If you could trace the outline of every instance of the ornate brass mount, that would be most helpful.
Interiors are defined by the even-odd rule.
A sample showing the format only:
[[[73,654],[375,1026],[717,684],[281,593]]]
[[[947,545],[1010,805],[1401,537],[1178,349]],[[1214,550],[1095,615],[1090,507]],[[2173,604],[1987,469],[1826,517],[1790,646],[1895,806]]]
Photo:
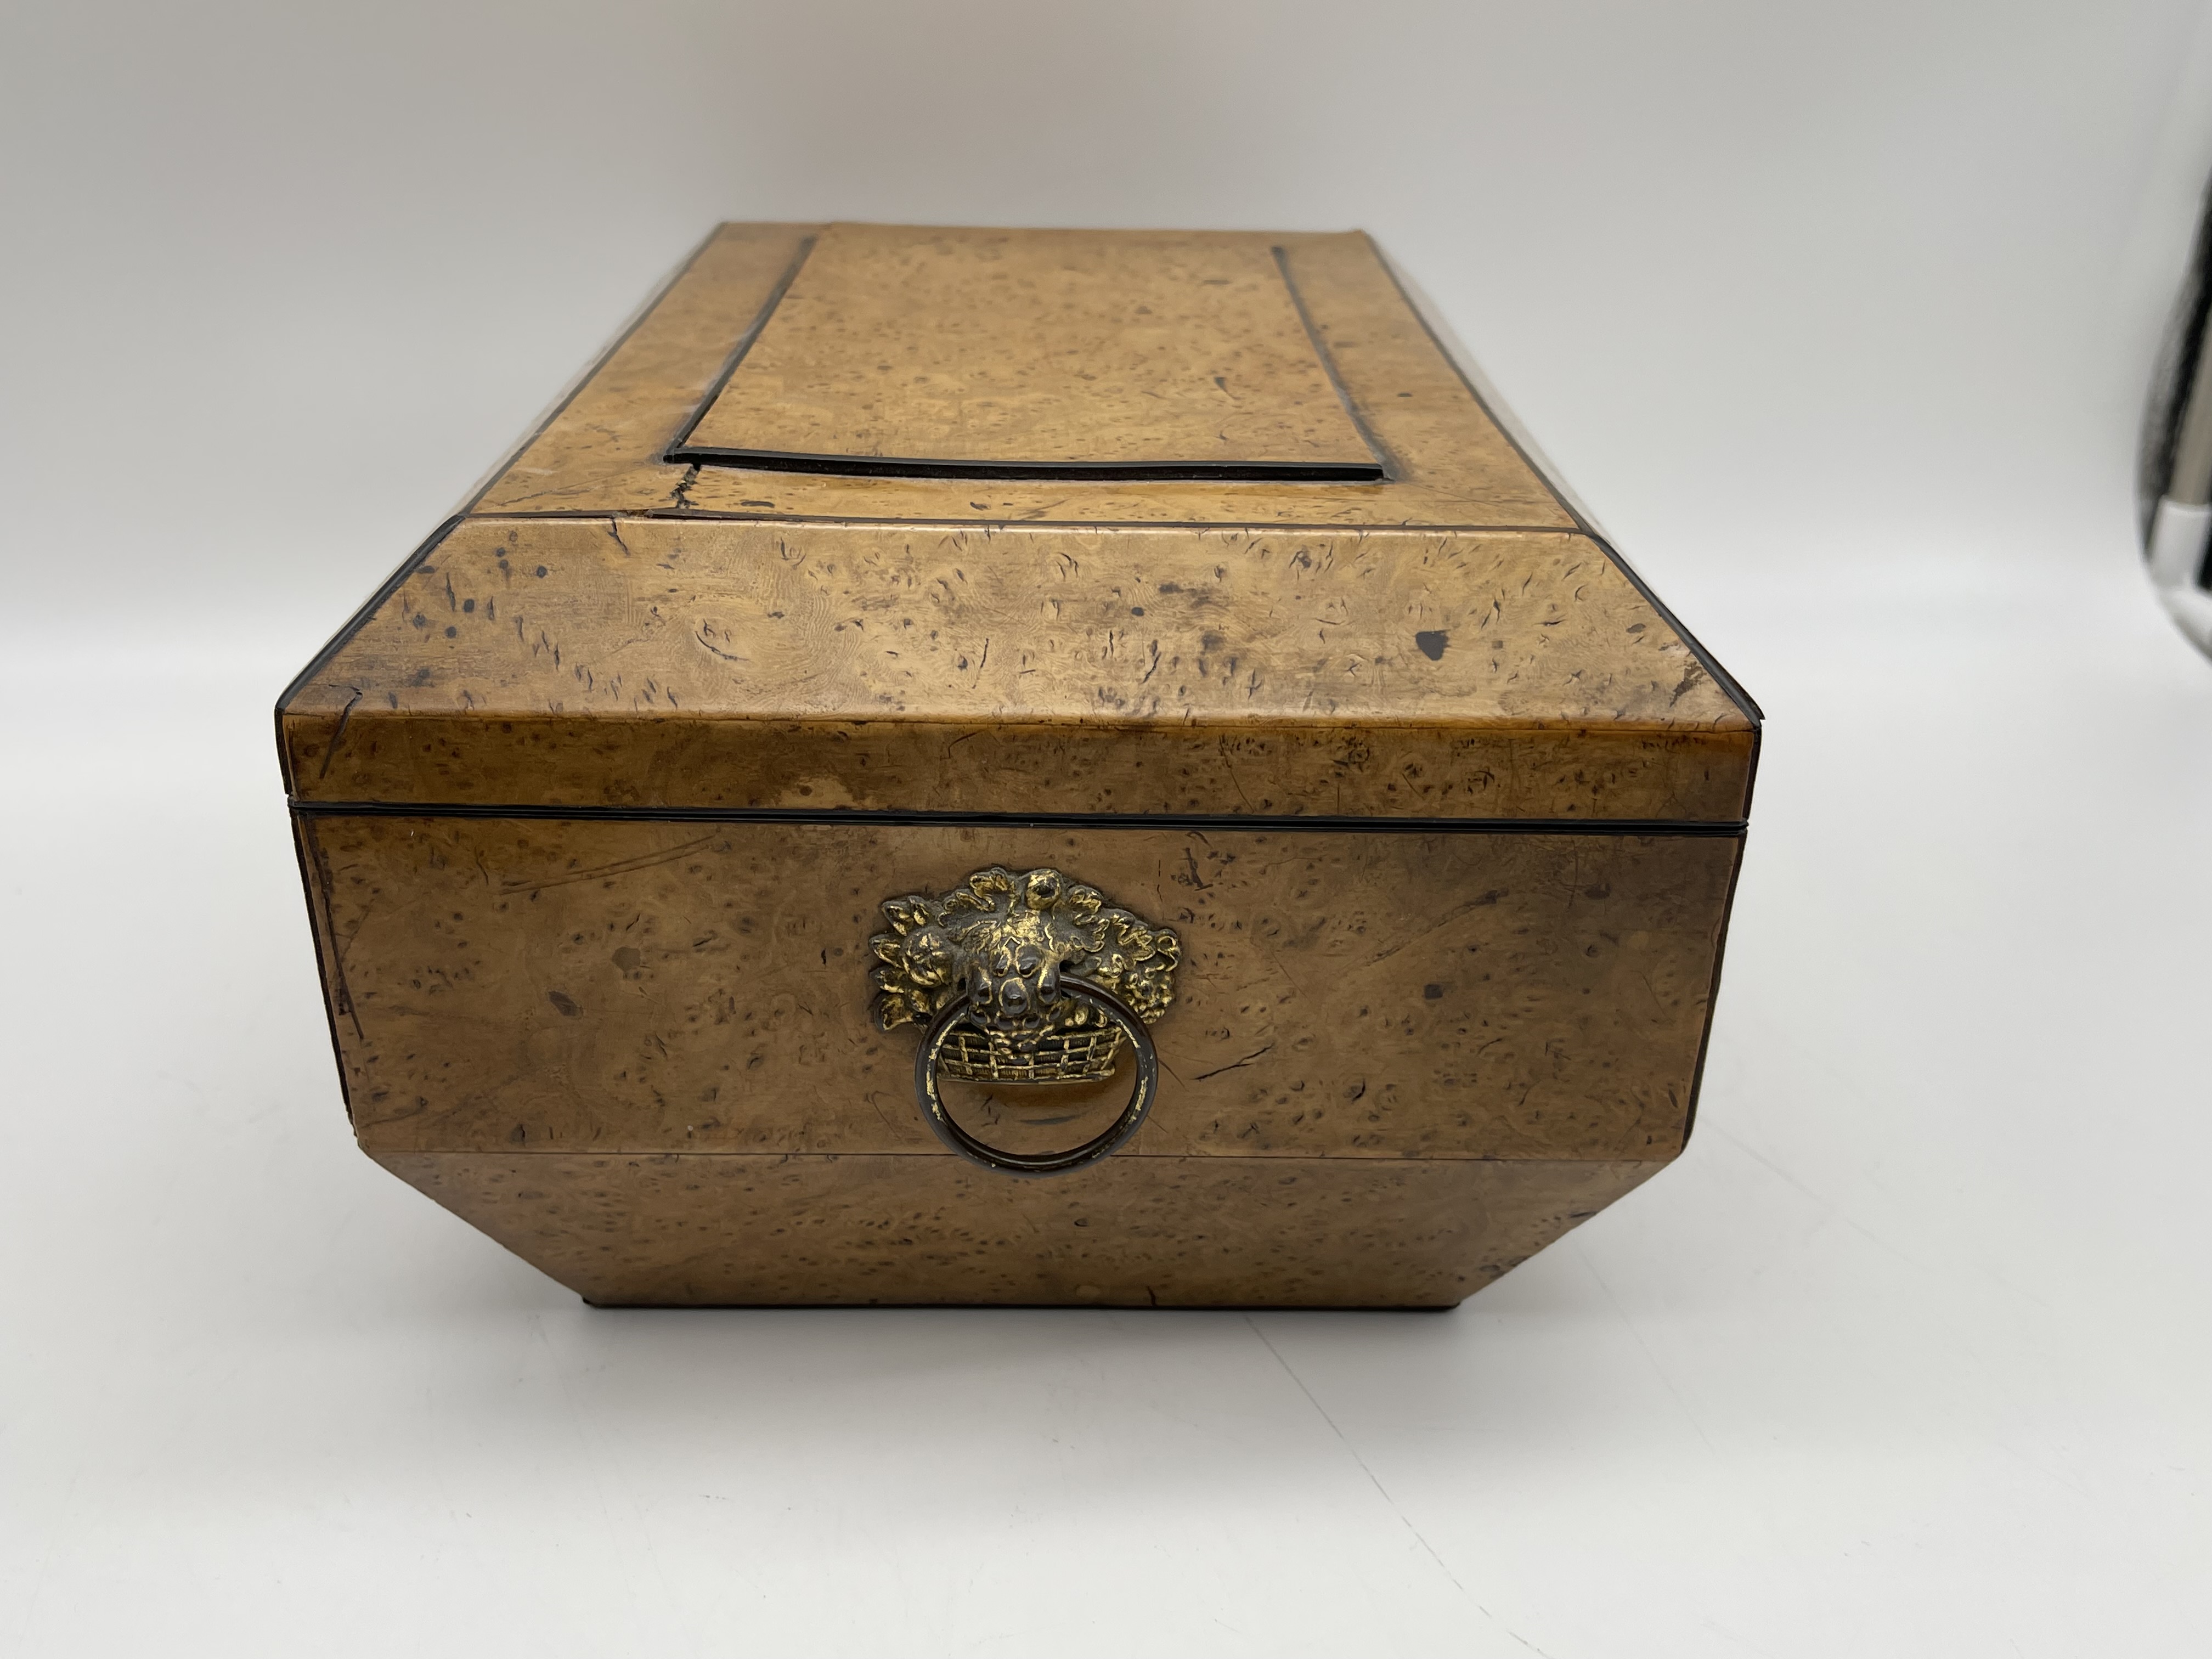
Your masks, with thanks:
[[[872,937],[875,1021],[882,1030],[916,1023],[927,1028],[916,1060],[916,1097],[933,1131],[955,1151],[989,1167],[1028,1176],[1057,1173],[1097,1161],[1123,1145],[1148,1113],[1157,1086],[1157,1056],[1145,1028],[1170,1006],[1181,945],[1176,934],[1105,902],[1101,893],[1048,868],[1018,873],[992,866],[934,900],[915,894],[884,902],[892,931]],[[1138,1075],[1128,1107],[1102,1135],[1066,1152],[1034,1156],[1006,1152],[981,1143],[951,1119],[939,1097],[939,1075],[1023,1085],[1100,1080],[1112,1074],[1125,1042],[1135,1049]]]

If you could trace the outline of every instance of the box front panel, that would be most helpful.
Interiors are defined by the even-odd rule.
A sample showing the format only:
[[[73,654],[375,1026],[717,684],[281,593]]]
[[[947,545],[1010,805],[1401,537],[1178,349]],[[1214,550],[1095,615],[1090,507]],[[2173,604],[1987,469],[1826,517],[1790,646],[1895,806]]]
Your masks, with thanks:
[[[951,1155],[932,1136],[915,1103],[913,1027],[884,1033],[871,1018],[871,936],[885,929],[883,900],[943,892],[985,866],[1054,867],[1181,939],[1173,1000],[1150,1029],[1160,1061],[1152,1117],[1118,1159],[1175,1157],[1663,1160],[1680,1150],[1686,1126],[1738,840],[1723,836],[1309,831],[363,816],[313,816],[302,821],[338,1044],[357,1136],[371,1152],[799,1153]],[[1004,1091],[973,1105],[994,1125],[1008,1116]]]

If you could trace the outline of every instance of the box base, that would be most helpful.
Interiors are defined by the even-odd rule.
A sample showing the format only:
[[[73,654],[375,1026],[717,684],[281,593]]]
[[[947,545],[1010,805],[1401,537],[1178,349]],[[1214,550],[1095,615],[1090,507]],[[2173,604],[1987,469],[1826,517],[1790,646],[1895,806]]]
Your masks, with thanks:
[[[1120,1156],[1065,1176],[1019,1181],[939,1154],[799,1155],[439,1152],[375,1154],[379,1163],[593,1304],[600,1307],[939,1305],[1447,1310],[1648,1178],[1667,1161],[1324,1158]]]

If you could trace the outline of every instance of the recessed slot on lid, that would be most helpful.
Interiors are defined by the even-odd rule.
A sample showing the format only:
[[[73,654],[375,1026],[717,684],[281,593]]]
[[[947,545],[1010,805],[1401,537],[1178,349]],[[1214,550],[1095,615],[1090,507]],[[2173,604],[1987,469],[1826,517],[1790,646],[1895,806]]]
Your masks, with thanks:
[[[672,461],[774,470],[896,477],[1382,481],[1388,472],[1340,390],[1278,254],[1264,237],[1195,237],[1176,233],[966,230],[836,225],[815,238],[735,350],[722,376],[667,454]]]

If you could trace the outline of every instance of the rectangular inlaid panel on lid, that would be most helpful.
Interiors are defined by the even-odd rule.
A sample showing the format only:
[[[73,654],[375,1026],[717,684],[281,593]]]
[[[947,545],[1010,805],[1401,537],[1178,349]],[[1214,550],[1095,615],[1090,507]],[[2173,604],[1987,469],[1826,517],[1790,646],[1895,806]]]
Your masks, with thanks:
[[[1292,285],[1286,260],[1267,237],[1147,232],[950,229],[837,224],[811,238],[738,349],[726,378],[671,453],[678,460],[803,470],[945,477],[1379,480],[1385,469],[1353,419]]]

